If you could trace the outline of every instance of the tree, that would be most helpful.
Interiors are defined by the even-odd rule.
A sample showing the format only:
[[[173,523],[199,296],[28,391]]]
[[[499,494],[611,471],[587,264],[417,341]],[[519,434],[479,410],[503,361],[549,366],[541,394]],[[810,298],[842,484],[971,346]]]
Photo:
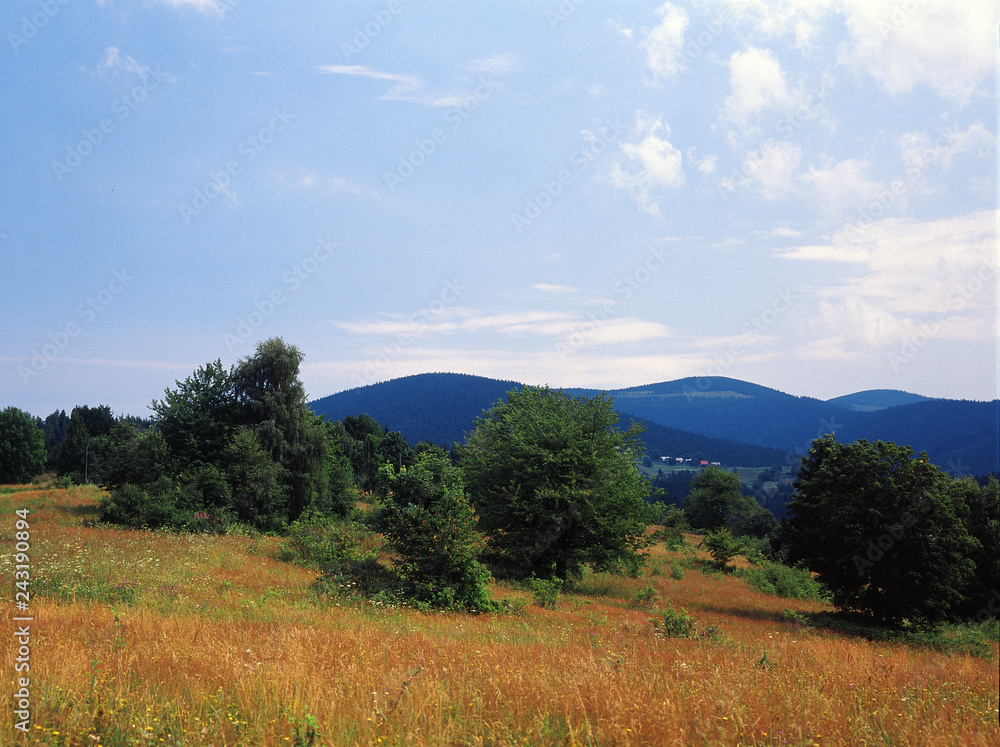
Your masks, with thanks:
[[[279,478],[287,498],[287,521],[294,521],[308,508],[324,503],[327,486],[327,434],[322,420],[309,410],[304,387],[299,379],[299,368],[303,355],[296,347],[285,343],[281,338],[272,338],[258,344],[255,355],[240,361],[233,371],[234,390],[242,424],[253,431],[260,445],[279,469]]]
[[[791,562],[804,562],[832,592],[834,606],[843,611],[869,616],[882,624],[899,625],[905,620],[924,626],[958,618],[963,589],[968,588],[974,568],[971,557],[978,543],[971,538],[963,522],[964,507],[949,489],[950,478],[922,455],[916,457],[912,448],[884,442],[840,444],[829,434],[814,441],[808,454],[802,459],[795,484],[796,494],[788,505],[787,519],[782,529]]]
[[[730,528],[741,519],[751,514],[756,506],[752,500],[742,494],[740,480],[738,475],[715,466],[710,466],[701,470],[691,482],[691,491],[685,499],[685,512],[692,527],[713,531],[723,526]]]
[[[39,475],[45,469],[46,457],[44,434],[31,415],[17,408],[10,406],[0,412],[0,483],[24,483]]]
[[[232,506],[239,520],[264,531],[284,530],[288,511],[287,489],[280,481],[280,469],[260,443],[254,431],[245,427],[236,429],[232,441],[226,449],[225,456],[226,471],[232,487]]]
[[[952,482],[949,491],[954,499],[965,507],[965,524],[969,533],[978,543],[971,557],[976,567],[969,586],[964,592],[964,599],[960,613],[962,617],[980,622],[997,613],[997,583],[1000,578],[1000,483],[994,474],[982,486],[970,477]]]
[[[639,551],[650,544],[644,532],[657,513],[644,499],[651,489],[635,466],[645,450],[639,438],[641,427],[634,423],[624,432],[617,427],[619,419],[610,396],[575,397],[547,388],[527,387],[511,392],[480,417],[461,454],[468,488],[496,559],[516,575],[563,579],[579,576],[585,563],[599,570],[638,572],[644,559]]]
[[[412,467],[395,467],[388,462],[383,466],[381,483],[385,504],[377,516],[376,525],[390,543],[399,559],[398,568],[417,599],[439,607],[481,612],[495,609],[487,586],[491,576],[479,559],[486,541],[477,528],[477,516],[465,492],[460,469],[451,465],[447,457],[440,453],[423,452]]]
[[[221,359],[200,367],[182,382],[176,381],[176,390],[165,389],[164,399],[153,402],[150,407],[155,414],[155,423],[170,449],[171,454],[192,474],[204,463],[218,465],[238,423],[238,415],[232,374],[222,367]]]
[[[727,570],[729,561],[740,553],[740,545],[733,537],[728,527],[723,526],[716,531],[709,533],[705,538],[703,542],[706,549],[710,554],[718,567],[723,570]]]

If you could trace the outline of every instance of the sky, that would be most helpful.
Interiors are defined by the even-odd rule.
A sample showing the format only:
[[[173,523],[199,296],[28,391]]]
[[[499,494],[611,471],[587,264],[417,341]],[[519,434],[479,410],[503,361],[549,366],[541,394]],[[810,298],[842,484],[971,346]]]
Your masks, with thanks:
[[[999,5],[987,0],[721,0],[717,2],[482,2],[191,0],[6,0],[0,7],[0,127],[0,401],[39,416],[80,405],[109,404],[115,413],[150,416],[149,404],[207,362],[234,364],[277,335],[304,353],[301,375],[310,399],[419,372],[460,372],[554,387],[622,388],[692,376],[728,376],[821,400],[876,387],[938,397],[993,400],[998,393],[997,85]]]

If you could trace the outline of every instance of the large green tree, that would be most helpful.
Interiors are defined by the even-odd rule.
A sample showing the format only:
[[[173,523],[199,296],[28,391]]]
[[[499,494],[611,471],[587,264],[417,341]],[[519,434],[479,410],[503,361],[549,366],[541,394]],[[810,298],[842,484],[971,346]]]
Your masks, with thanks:
[[[634,423],[625,431],[618,428],[619,417],[609,396],[577,397],[547,388],[527,387],[511,391],[478,419],[461,456],[469,491],[497,560],[515,575],[564,579],[579,575],[587,563],[598,570],[637,571],[644,560],[640,552],[648,543],[645,532],[657,513],[644,499],[651,489],[635,466],[645,450],[640,440],[641,427]]]
[[[233,438],[233,432],[238,424],[238,415],[232,374],[218,360],[200,367],[183,381],[177,381],[175,390],[166,389],[163,400],[155,400],[150,407],[154,411],[156,426],[169,448],[172,455],[183,467],[184,471],[193,474],[203,464],[220,465],[226,448]]]
[[[815,440],[801,463],[783,529],[791,562],[803,561],[831,591],[834,605],[843,611],[870,616],[879,623],[931,625],[957,618],[963,601],[962,591],[970,585],[975,566],[971,558],[979,543],[970,536],[962,518],[967,509],[949,487],[950,478],[927,460],[926,454],[915,456],[913,449],[886,442],[841,444],[831,434]]]
[[[44,435],[31,415],[11,406],[0,412],[0,483],[24,483],[39,475],[45,469],[46,455]]]
[[[299,380],[299,367],[304,355],[295,346],[286,344],[281,338],[272,338],[258,344],[255,354],[239,362],[233,372],[234,390],[242,424],[253,431],[260,445],[279,469],[279,480],[287,497],[287,520],[294,521],[308,508],[319,508],[325,503],[328,484],[327,454],[328,448],[326,426],[309,408],[303,383]]]
[[[716,466],[709,466],[699,471],[691,483],[691,490],[684,502],[684,509],[691,527],[713,531],[722,527],[732,529],[759,508],[755,501],[742,493],[739,475]]]

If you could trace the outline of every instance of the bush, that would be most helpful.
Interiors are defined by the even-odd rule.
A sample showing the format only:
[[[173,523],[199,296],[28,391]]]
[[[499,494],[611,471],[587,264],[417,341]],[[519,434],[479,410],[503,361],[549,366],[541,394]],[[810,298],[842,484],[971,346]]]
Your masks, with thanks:
[[[540,607],[547,609],[555,609],[556,607],[559,595],[563,587],[563,580],[558,578],[546,579],[532,577],[526,580],[527,585],[534,595],[535,601]]]
[[[328,575],[337,575],[358,565],[376,559],[379,541],[372,532],[363,526],[354,522],[338,521],[323,517],[313,516],[292,523],[277,559],[321,570]]]
[[[496,610],[489,591],[490,574],[479,559],[487,541],[477,527],[477,516],[465,492],[460,470],[452,466],[445,455],[432,452],[420,453],[413,467],[400,467],[398,471],[387,463],[380,472],[380,483],[384,492],[385,504],[376,514],[375,523],[388,540],[398,557],[396,569],[409,586],[410,595],[417,601],[441,608],[483,612]]]
[[[685,609],[681,608],[679,612],[670,608],[663,612],[663,623],[654,620],[653,625],[657,634],[665,638],[684,638],[693,637],[695,630],[695,622],[693,617],[688,614]]]
[[[815,579],[809,572],[803,569],[796,569],[774,563],[765,563],[763,567],[745,570],[739,573],[750,585],[762,592],[776,596],[795,599],[809,599],[825,601],[829,600],[829,593],[824,586]]]
[[[740,546],[732,536],[728,528],[723,528],[706,536],[703,543],[706,548],[719,568],[723,570],[727,569],[729,561],[740,552]]]
[[[683,580],[684,576],[684,572],[679,564],[675,562],[671,562],[671,571],[670,575],[672,579],[677,580]]]
[[[117,489],[101,501],[100,516],[102,521],[139,528],[147,528],[176,527],[184,523],[184,517],[177,507],[178,492],[169,479],[164,477],[144,489],[132,484],[127,484]]]

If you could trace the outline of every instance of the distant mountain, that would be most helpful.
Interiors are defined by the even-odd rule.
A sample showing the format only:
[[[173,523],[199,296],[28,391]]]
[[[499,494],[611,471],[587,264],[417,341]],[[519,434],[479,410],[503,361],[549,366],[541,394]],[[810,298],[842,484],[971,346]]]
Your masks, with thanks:
[[[904,405],[912,404],[929,400],[930,398],[900,390],[880,389],[861,391],[860,392],[826,400],[829,404],[835,404],[851,410],[860,411],[874,411]]]
[[[449,444],[464,441],[466,432],[471,430],[475,421],[484,411],[503,398],[509,390],[522,387],[520,383],[464,374],[430,373],[409,376],[345,391],[313,401],[310,406],[314,412],[331,420],[340,420],[349,415],[368,414],[381,424],[401,433],[411,445],[426,440],[438,444]]]
[[[723,377],[702,377],[609,391],[619,410],[635,417],[710,436],[780,449],[787,455],[786,464],[807,451],[813,439],[832,432],[844,443],[860,439],[891,441],[912,447],[919,453],[925,450],[932,462],[954,474],[980,475],[1000,470],[1000,401],[978,402],[927,398],[890,390],[873,390],[827,401],[789,395],[773,389]]]
[[[699,377],[608,391],[626,423],[630,417],[645,422],[647,448],[665,455],[703,458],[731,465],[760,466],[795,463],[816,438],[832,431],[842,443],[860,439],[892,441],[927,453],[932,462],[952,473],[978,475],[1000,471],[1000,401],[977,402],[927,398],[891,390],[861,392],[827,401],[790,395],[767,387],[725,377]],[[475,376],[437,373],[412,376],[342,392],[310,403],[315,412],[337,420],[364,412],[392,430],[400,430],[411,444],[425,439],[437,443],[463,442],[478,416],[520,383]],[[564,389],[569,394],[592,395],[600,391],[591,389]]]

